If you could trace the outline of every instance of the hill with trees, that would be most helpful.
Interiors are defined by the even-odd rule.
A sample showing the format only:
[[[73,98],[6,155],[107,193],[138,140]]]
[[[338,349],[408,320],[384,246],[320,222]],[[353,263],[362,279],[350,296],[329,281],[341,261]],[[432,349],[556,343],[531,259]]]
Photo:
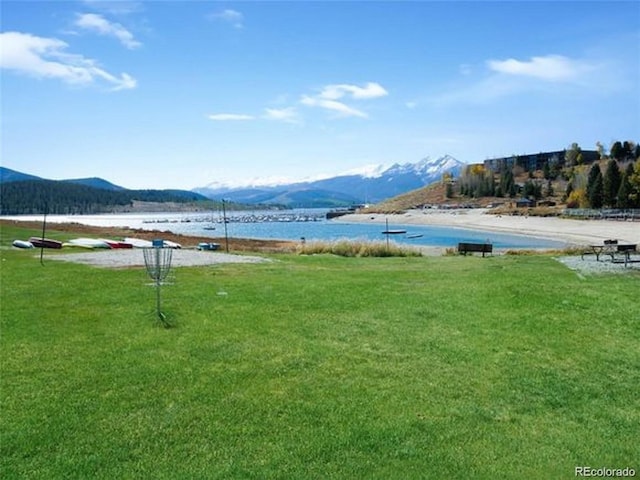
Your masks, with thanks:
[[[597,152],[583,152],[579,145],[574,143],[560,155],[537,163],[519,161],[524,157],[516,156],[510,158],[511,162],[498,162],[490,160],[483,163],[467,165],[457,178],[445,174],[439,182],[380,203],[368,210],[390,213],[432,205],[447,206],[475,206],[502,205],[506,208],[527,205],[561,206],[565,208],[609,208],[632,209],[640,208],[640,145],[630,141],[621,142],[617,141],[612,144],[609,155],[599,143]],[[541,154],[527,157],[545,157]]]
[[[169,202],[181,204],[200,203],[213,204],[210,200],[203,196],[194,192],[175,190],[135,190],[99,188],[70,181],[59,181],[38,179],[3,182],[1,186],[0,215],[38,214],[46,212],[53,214],[83,214],[110,213],[118,211],[126,211],[133,208],[135,202],[142,202],[165,203]]]

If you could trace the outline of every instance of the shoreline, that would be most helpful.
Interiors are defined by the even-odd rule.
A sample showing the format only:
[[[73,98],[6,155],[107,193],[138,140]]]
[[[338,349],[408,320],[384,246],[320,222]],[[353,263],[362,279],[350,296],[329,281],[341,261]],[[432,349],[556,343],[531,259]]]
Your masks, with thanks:
[[[514,234],[565,242],[570,246],[581,246],[595,244],[600,244],[609,239],[616,239],[623,243],[640,244],[640,223],[636,222],[609,220],[578,220],[555,217],[513,216],[487,214],[488,209],[470,209],[450,210],[414,209],[402,214],[381,214],[377,213],[363,214],[349,214],[333,219],[338,222],[383,224],[387,221],[395,226],[402,225],[423,225],[470,229],[490,232]]]

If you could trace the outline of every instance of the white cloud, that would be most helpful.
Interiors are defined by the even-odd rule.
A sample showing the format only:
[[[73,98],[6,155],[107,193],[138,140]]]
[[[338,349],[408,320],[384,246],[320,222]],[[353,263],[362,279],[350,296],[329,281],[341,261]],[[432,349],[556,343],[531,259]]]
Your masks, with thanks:
[[[313,96],[303,95],[300,101],[303,105],[313,107],[318,107],[338,113],[342,117],[356,116],[362,118],[367,118],[368,116],[365,112],[350,106],[343,101],[338,101],[344,99],[361,100],[379,98],[389,94],[379,83],[370,82],[362,86],[347,84],[334,84],[325,86],[319,93]]]
[[[223,113],[219,113],[217,114],[212,114],[208,115],[208,119],[216,121],[238,121],[255,120],[255,116],[243,114]]]
[[[294,107],[288,107],[286,108],[277,109],[271,108],[265,108],[265,113],[263,118],[270,120],[284,121],[290,123],[298,123],[298,113]]]
[[[367,114],[336,100],[331,100],[318,97],[303,96],[300,102],[304,105],[314,107],[318,107],[337,112],[341,116],[355,116],[363,118],[367,118]]]
[[[98,14],[86,13],[88,14],[77,14],[77,18],[74,24],[79,27],[89,31],[92,31],[100,35],[117,38],[127,49],[134,49],[140,47],[141,43],[135,40],[133,34],[124,28],[121,24],[110,22],[102,16]]]
[[[530,77],[548,81],[570,81],[579,77],[593,70],[596,67],[580,60],[573,60],[563,56],[557,55],[550,55],[542,57],[533,57],[528,61],[520,61],[512,58],[505,60],[490,60],[486,63],[490,69],[496,72],[508,75],[512,75]]]
[[[460,73],[469,79],[457,87],[431,97],[427,101],[433,105],[471,104],[484,105],[504,98],[533,93],[550,96],[584,94],[593,93],[603,95],[620,90],[623,80],[606,73],[612,71],[618,71],[618,77],[624,77],[624,73],[610,60],[586,59],[574,59],[559,55],[547,55],[545,56],[535,56],[525,61],[510,58],[505,60],[488,60],[484,77],[479,79],[474,75],[467,75],[463,69]]]
[[[0,34],[0,67],[6,69],[40,78],[56,78],[70,84],[90,84],[103,80],[112,86],[111,90],[121,90],[135,88],[137,84],[136,80],[125,72],[118,77],[98,67],[96,61],[79,55],[66,53],[67,43],[58,39],[40,37],[25,33],[17,32],[5,32]]]
[[[220,20],[231,24],[234,28],[238,29],[242,29],[244,26],[244,15],[240,12],[235,10],[229,9],[222,10],[223,11],[209,15],[209,18],[216,20]]]
[[[369,82],[363,88],[356,85],[344,84],[329,85],[323,88],[323,89],[319,96],[325,99],[332,100],[336,100],[342,98],[347,95],[354,99],[365,99],[376,98],[388,95],[388,93],[379,83]]]

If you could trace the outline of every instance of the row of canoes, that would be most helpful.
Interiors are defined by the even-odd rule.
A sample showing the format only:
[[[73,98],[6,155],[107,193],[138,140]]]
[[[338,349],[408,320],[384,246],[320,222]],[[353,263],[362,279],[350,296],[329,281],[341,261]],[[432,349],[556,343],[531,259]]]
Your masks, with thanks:
[[[64,247],[74,247],[92,249],[100,248],[109,249],[114,249],[149,248],[154,246],[153,242],[144,239],[128,238],[120,240],[85,238],[76,238],[64,243],[56,240],[46,238],[32,237],[28,241],[20,240],[13,240],[12,246],[19,248],[43,248],[60,249]],[[162,240],[164,248],[181,248],[180,244],[166,240]]]

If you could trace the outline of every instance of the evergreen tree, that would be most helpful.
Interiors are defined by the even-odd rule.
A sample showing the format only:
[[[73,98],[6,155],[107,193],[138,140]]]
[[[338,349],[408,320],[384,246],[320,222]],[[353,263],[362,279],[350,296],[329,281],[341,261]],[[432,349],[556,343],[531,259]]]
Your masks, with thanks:
[[[632,190],[631,185],[629,181],[628,171],[624,171],[622,175],[619,189],[617,193],[617,208],[631,208],[631,200],[630,195]]]
[[[631,191],[629,195],[630,203],[630,208],[640,208],[640,159],[633,164],[631,163],[627,166],[626,173],[631,187]]]
[[[447,182],[446,186],[446,190],[445,194],[446,198],[452,198],[453,196],[453,187],[451,182]]]
[[[504,195],[509,195],[512,199],[516,194],[516,188],[513,174],[512,170],[508,168],[504,168],[501,173],[500,184],[500,189]]]
[[[587,198],[592,208],[598,209],[603,207],[604,187],[602,173],[598,164],[594,163],[589,173],[587,187]]]
[[[624,152],[622,143],[619,141],[615,141],[617,142],[614,142],[610,150],[610,154],[611,158],[618,160],[622,160],[624,157]]]
[[[618,194],[621,184],[621,174],[616,160],[612,159],[608,161],[603,181],[603,186],[604,190],[603,195],[603,202],[605,206],[611,207],[615,207],[618,199]]]
[[[565,164],[568,166],[574,166],[582,163],[582,155],[580,146],[576,143],[573,143],[569,149],[565,151]]]

